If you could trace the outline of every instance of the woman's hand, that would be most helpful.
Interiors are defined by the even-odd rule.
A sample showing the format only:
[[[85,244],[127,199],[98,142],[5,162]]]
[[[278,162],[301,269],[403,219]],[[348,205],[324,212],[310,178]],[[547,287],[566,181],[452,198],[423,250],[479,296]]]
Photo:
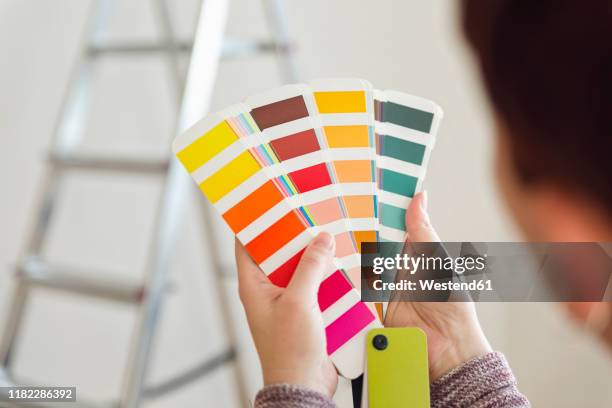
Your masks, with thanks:
[[[394,327],[403,327],[407,326],[418,327],[424,330],[427,334],[429,359],[430,379],[434,381],[454,368],[473,358],[490,352],[491,348],[479,324],[473,302],[390,302],[388,308],[385,319],[385,326]],[[406,226],[408,234],[408,239],[412,242],[436,242],[440,241],[437,234],[431,225],[427,211],[427,198],[425,193],[419,193],[413,198],[406,212]]]
[[[262,367],[265,385],[284,383],[302,385],[331,397],[336,390],[338,378],[336,370],[327,354],[323,321],[317,300],[317,293],[319,285],[335,254],[335,243],[333,237],[326,233],[321,233],[313,240],[304,253],[287,288],[281,288],[272,284],[250,257],[242,245],[236,240],[235,249],[239,281],[239,292]]]

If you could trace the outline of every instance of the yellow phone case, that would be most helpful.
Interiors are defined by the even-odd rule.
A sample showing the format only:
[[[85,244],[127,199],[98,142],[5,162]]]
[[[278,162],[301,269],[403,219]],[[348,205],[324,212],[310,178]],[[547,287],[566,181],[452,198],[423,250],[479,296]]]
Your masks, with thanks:
[[[366,346],[367,372],[366,380],[368,405],[371,408],[392,408],[397,407],[430,408],[428,359],[427,354],[427,342],[425,333],[420,328],[383,328],[370,330],[368,334]]]

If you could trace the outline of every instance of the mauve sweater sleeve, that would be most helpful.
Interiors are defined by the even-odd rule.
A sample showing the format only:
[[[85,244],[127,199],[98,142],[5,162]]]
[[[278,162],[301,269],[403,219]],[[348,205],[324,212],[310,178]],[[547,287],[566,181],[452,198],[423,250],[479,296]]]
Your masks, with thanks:
[[[503,354],[494,352],[473,359],[453,370],[431,384],[431,408],[525,408],[530,406],[528,401],[518,390],[516,380]],[[254,408],[331,408],[336,407],[335,403],[329,398],[317,392],[299,386],[284,384],[265,386],[255,397]]]
[[[335,408],[336,404],[328,397],[316,391],[300,386],[288,384],[275,384],[266,386],[257,393],[254,404],[254,408]]]
[[[503,354],[498,352],[493,352],[475,358],[456,368],[432,383],[430,388],[432,408],[461,408],[465,407],[476,408],[521,408],[530,406],[529,402],[518,390],[516,380]]]

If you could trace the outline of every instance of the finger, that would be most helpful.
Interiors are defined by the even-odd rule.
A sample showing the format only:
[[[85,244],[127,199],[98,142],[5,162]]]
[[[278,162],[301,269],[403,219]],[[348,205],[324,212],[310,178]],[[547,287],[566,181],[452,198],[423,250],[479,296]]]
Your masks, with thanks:
[[[326,232],[322,232],[309,244],[304,253],[287,288],[286,293],[295,297],[301,301],[307,302],[316,301],[317,294],[320,283],[326,271],[331,270],[332,266],[332,260],[335,253],[335,241],[333,236]]]
[[[406,212],[406,228],[410,241],[415,242],[439,242],[440,240],[436,232],[431,224],[429,216],[427,212],[427,192],[421,192],[416,194],[410,203]]]
[[[238,281],[240,297],[244,301],[258,291],[262,285],[269,283],[268,279],[263,272],[252,259],[242,244],[236,238],[235,243],[235,255],[238,274]]]

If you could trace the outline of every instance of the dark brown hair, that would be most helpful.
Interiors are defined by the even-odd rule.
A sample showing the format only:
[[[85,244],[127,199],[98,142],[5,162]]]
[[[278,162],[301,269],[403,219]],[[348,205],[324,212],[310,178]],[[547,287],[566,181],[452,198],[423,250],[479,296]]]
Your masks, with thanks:
[[[517,171],[525,182],[551,181],[571,192],[586,195],[600,204],[605,211],[612,211],[612,0],[463,0],[463,27],[480,65],[486,88],[498,115],[509,132],[511,152]]]

